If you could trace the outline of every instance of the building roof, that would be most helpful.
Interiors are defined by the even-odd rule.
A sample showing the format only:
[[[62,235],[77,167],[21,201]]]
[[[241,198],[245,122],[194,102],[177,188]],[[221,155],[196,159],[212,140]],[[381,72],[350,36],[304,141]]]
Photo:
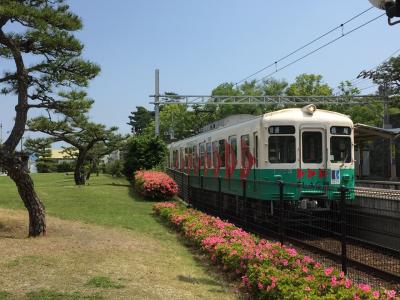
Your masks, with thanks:
[[[51,158],[54,159],[70,159],[70,157],[65,153],[63,153],[64,149],[51,149]]]
[[[372,126],[358,123],[356,124],[355,125],[355,139],[362,140],[370,140],[382,138],[388,138],[386,139],[396,138],[400,133],[400,128],[393,128],[389,129]]]

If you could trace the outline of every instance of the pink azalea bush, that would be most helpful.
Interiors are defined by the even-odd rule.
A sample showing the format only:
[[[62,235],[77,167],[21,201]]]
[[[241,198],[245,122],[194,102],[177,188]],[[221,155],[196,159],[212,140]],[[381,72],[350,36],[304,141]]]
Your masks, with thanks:
[[[295,249],[262,239],[248,233],[232,224],[192,209],[188,209],[181,205],[167,202],[155,204],[153,208],[154,212],[183,234],[186,239],[206,252],[212,261],[220,265],[226,270],[236,273],[241,278],[243,287],[248,288],[258,299],[398,299],[395,291],[373,289],[370,285],[354,283],[342,273],[331,267],[325,268],[310,257],[300,254]]]
[[[162,172],[154,171],[136,171],[135,174],[135,180],[134,186],[136,191],[141,195],[146,198],[154,200],[158,200],[162,201],[171,200],[178,192],[178,187],[174,180],[166,174]]]

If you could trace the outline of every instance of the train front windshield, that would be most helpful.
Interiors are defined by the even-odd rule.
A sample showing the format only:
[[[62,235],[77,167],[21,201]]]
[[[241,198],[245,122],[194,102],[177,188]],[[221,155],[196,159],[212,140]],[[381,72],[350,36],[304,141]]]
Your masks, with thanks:
[[[350,163],[351,161],[351,141],[350,137],[346,137],[334,136],[335,137],[331,137],[330,144],[331,153],[330,154],[330,159],[331,163]]]

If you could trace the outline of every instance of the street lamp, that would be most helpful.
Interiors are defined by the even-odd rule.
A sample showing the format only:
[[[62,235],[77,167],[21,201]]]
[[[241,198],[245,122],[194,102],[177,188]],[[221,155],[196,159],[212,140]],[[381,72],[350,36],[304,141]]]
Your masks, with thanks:
[[[400,20],[393,22],[392,23],[392,18],[396,17],[400,17],[400,0],[369,0],[370,3],[374,6],[380,9],[385,10],[388,17],[388,21],[389,25],[391,25],[400,24]]]

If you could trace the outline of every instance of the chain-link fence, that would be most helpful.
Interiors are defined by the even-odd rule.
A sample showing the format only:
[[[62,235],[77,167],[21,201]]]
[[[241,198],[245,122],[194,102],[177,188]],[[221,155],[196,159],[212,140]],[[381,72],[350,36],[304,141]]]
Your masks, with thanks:
[[[372,189],[368,194],[364,189],[325,186],[320,188],[324,194],[330,196],[323,207],[313,198],[303,201],[288,201],[289,193],[296,186],[280,181],[261,181],[214,177],[192,176],[173,170],[167,170],[176,181],[180,189],[179,196],[188,204],[207,213],[226,219],[250,231],[281,242],[293,244],[302,248],[304,252],[311,252],[328,265],[335,265],[355,280],[400,289],[400,199],[390,194],[390,192],[375,194]],[[254,196],[262,195],[264,190],[271,200]],[[302,190],[315,188],[302,185]]]

